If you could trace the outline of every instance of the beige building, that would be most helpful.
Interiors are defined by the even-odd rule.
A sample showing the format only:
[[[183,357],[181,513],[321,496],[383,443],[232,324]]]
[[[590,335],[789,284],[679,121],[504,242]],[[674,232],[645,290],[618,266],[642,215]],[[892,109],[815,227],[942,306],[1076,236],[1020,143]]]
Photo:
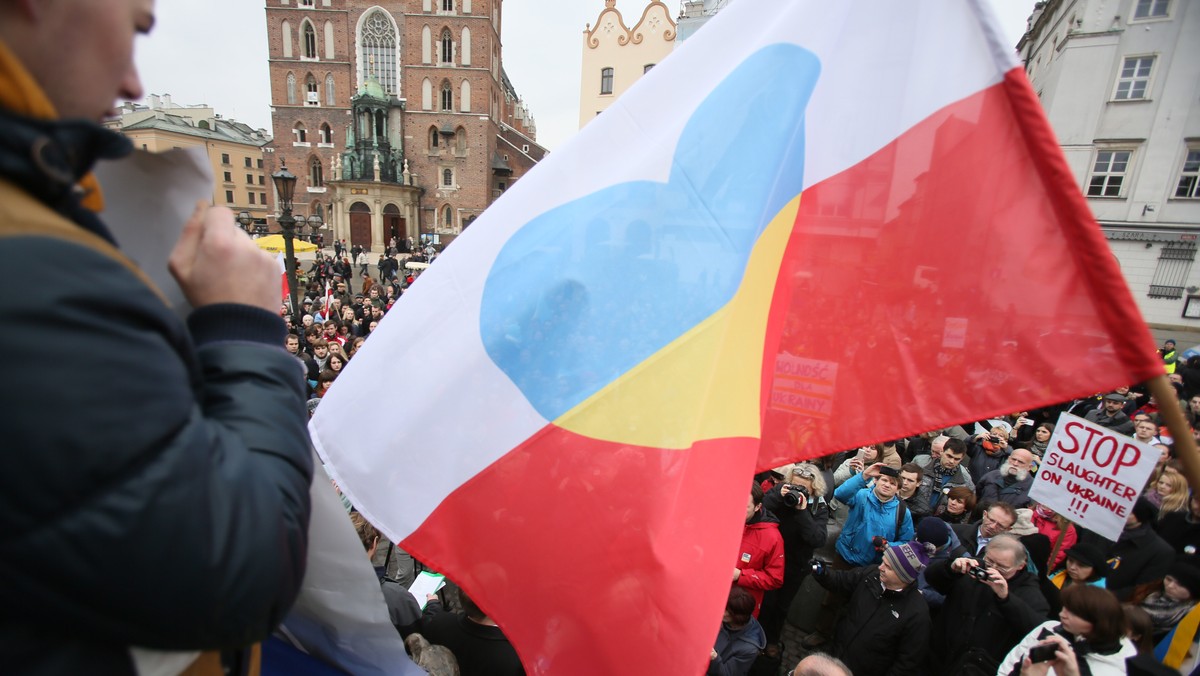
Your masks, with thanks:
[[[272,139],[265,129],[255,129],[231,119],[226,119],[209,107],[202,105],[181,105],[173,103],[169,95],[161,96],[150,94],[146,105],[126,103],[119,109],[121,115],[105,123],[107,127],[123,134],[138,148],[152,152],[163,152],[178,148],[204,148],[215,179],[212,198],[213,204],[228,207],[236,212],[248,211],[258,224],[265,226],[268,212],[268,195],[272,189],[264,165],[264,148]]]
[[[676,34],[676,26],[666,5],[658,0],[649,2],[632,28],[628,27],[614,0],[605,0],[605,6],[594,24],[589,24],[583,33],[579,121],[580,128],[604,110],[621,94],[672,51]]]

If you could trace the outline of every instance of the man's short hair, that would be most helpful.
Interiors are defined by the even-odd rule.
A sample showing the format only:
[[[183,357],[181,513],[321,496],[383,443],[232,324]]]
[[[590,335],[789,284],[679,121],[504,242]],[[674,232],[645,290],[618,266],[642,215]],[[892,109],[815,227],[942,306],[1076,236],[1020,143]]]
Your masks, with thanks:
[[[919,465],[910,462],[902,465],[900,469],[900,473],[906,473],[915,474],[918,481],[920,481],[923,477],[923,470]]]
[[[319,348],[328,348],[328,342],[323,339],[317,339],[310,341],[310,347],[314,349]]]
[[[996,509],[1009,516],[1011,524],[1015,524],[1017,520],[1018,516],[1014,507],[1007,503],[1002,501],[997,501],[986,505],[983,511],[987,512]]]
[[[852,673],[847,665],[840,660],[830,655],[819,652],[813,652],[800,661],[792,672],[792,676],[852,676]]]
[[[1015,535],[1005,533],[997,535],[990,539],[985,549],[986,552],[990,553],[994,551],[1007,551],[1013,554],[1014,558],[1014,565],[1018,567],[1023,567],[1027,561],[1027,556],[1025,547]]]
[[[764,494],[760,485],[756,482],[752,482],[751,495],[754,505],[762,505]]]
[[[379,531],[358,512],[355,512],[350,515],[351,521],[360,539],[365,551],[369,551],[373,545],[377,542],[380,537]]]
[[[966,451],[966,445],[964,441],[957,438],[951,437],[946,441],[942,453],[951,452],[960,455],[965,455]]]

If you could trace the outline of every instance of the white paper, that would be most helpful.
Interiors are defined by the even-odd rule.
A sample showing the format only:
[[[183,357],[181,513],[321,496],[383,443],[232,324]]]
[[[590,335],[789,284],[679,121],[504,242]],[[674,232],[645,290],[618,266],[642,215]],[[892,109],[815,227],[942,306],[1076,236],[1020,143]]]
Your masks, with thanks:
[[[409,588],[410,593],[414,596],[423,611],[428,603],[427,595],[437,593],[445,584],[445,580],[443,575],[426,571],[422,571],[416,578],[413,583]]]
[[[178,315],[185,316],[192,310],[167,267],[168,258],[178,239],[184,224],[194,210],[197,201],[213,202],[213,177],[207,156],[203,148],[188,148],[156,153],[138,150],[123,159],[100,161],[94,171],[102,187],[105,203],[101,218],[108,227],[123,253],[133,260],[161,290]]]

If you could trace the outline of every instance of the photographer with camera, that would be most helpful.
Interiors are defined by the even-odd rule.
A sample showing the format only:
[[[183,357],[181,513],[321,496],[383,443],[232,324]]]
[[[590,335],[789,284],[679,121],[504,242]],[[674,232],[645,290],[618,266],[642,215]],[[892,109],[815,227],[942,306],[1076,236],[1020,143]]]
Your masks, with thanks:
[[[931,673],[963,674],[980,673],[995,674],[1001,660],[1022,637],[1048,617],[1049,605],[1040,590],[1036,575],[1027,571],[1027,551],[1017,538],[1009,534],[999,534],[990,539],[981,558],[964,557],[933,563],[924,574],[929,585],[946,597],[935,628],[930,659]]]
[[[782,651],[778,644],[785,617],[800,586],[810,570],[807,563],[813,556],[814,551],[825,544],[830,511],[825,499],[826,487],[825,481],[817,467],[807,462],[785,468],[783,481],[767,491],[764,497],[764,507],[779,519],[779,529],[784,545],[785,562],[783,585],[777,590],[770,591],[765,595],[760,619],[767,636],[767,652],[772,659]]]
[[[1033,629],[1004,659],[997,674],[1003,676],[1020,673],[1023,662],[1028,658],[1030,665],[1050,662],[1054,673],[1072,673],[1070,662],[1074,661],[1077,672],[1090,672],[1091,676],[1113,676],[1126,673],[1125,659],[1138,654],[1135,646],[1125,635],[1125,614],[1120,603],[1112,593],[1100,587],[1076,584],[1062,593],[1063,608],[1059,615],[1060,621],[1048,621]],[[1051,641],[1052,637],[1060,638],[1063,642]],[[1065,651],[1062,657],[1057,656],[1059,651]]]
[[[931,624],[928,606],[918,590],[917,580],[933,552],[934,546],[915,541],[886,546],[880,564],[860,567],[845,571],[835,570],[819,560],[810,563],[815,580],[831,592],[850,595],[845,614],[836,624],[831,653],[845,662],[854,673],[896,676],[921,673],[928,649]]]

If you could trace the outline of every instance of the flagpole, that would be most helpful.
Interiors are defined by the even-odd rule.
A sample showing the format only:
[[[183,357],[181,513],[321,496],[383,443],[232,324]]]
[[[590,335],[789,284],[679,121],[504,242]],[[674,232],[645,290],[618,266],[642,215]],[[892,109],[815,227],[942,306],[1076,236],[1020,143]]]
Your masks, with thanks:
[[[1054,543],[1050,556],[1047,562],[1046,568],[1048,572],[1053,572],[1054,568],[1054,564],[1057,559],[1058,554],[1064,541],[1067,530],[1073,527],[1074,524],[1068,518],[1056,514],[1056,518],[1063,521],[1055,525],[1060,525],[1059,532]]]
[[[1178,405],[1178,398],[1166,375],[1162,374],[1148,381],[1149,388],[1157,403],[1160,411],[1173,439],[1176,457],[1180,459],[1183,465],[1184,474],[1193,492],[1200,491],[1200,455],[1193,435]]]

